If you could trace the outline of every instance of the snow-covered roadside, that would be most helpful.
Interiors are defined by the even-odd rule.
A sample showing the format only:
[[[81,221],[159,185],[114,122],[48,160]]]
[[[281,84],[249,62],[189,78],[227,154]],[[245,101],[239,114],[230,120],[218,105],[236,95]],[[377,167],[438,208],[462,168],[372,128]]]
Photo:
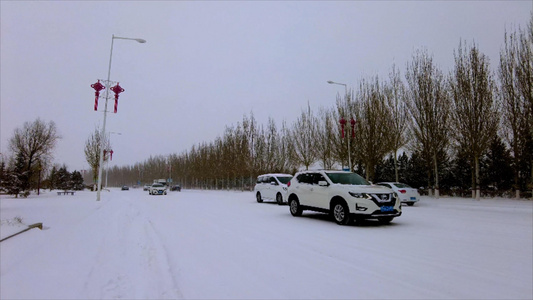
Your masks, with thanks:
[[[22,199],[1,198],[0,203],[0,221],[21,217],[26,224],[43,222],[45,230],[33,229],[0,244],[0,298],[75,298],[79,299],[110,298],[144,299],[149,298],[276,298],[280,299],[311,298],[388,298],[433,299],[440,298],[531,299],[533,294],[533,201],[486,198],[480,201],[456,198],[433,199],[425,197],[415,207],[403,207],[404,214],[387,227],[371,222],[355,226],[338,226],[322,214],[307,212],[300,218],[291,217],[287,207],[269,203],[257,204],[251,192],[201,191],[173,192],[166,196],[150,196],[139,190],[102,193],[102,202],[96,202],[94,192],[79,192],[74,196],[58,196],[54,193]],[[5,237],[6,222],[2,222],[0,237]]]

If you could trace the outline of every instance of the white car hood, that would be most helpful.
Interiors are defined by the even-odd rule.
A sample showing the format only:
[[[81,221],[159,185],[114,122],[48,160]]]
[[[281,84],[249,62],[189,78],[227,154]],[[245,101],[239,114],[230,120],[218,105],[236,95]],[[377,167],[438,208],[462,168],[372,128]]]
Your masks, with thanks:
[[[390,189],[382,186],[374,185],[352,185],[336,184],[336,186],[345,190],[348,192],[359,193],[367,193],[371,194],[378,193],[390,193],[394,192]]]

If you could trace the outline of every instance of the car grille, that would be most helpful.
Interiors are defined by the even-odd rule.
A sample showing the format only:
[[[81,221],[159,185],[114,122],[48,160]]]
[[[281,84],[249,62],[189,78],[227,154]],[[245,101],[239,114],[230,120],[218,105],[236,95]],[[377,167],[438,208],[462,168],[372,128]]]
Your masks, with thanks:
[[[393,194],[370,194],[371,198],[371,199],[374,203],[380,207],[385,206],[394,206],[396,201],[396,197],[393,196]]]

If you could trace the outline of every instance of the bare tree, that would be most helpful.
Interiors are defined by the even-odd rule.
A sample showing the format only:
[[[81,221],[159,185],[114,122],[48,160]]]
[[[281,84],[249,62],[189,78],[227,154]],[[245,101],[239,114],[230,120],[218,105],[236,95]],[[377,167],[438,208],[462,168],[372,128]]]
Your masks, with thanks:
[[[510,34],[505,33],[504,47],[500,52],[500,58],[499,75],[501,87],[500,91],[503,107],[503,129],[513,152],[514,164],[514,185],[516,197],[520,198],[520,177],[521,171],[526,169],[524,164],[527,164],[527,154],[531,155],[531,151],[528,142],[533,136],[533,91],[533,56],[532,52],[533,34],[533,13],[528,28],[528,32],[521,29]],[[533,169],[533,157],[529,162]],[[533,171],[530,180],[533,187]]]
[[[314,144],[317,125],[316,117],[312,113],[309,103],[308,104],[307,110],[302,111],[301,115],[294,124],[291,136],[293,141],[295,158],[296,158],[299,164],[304,165],[307,169],[316,161],[317,155],[316,148]]]
[[[473,161],[474,171],[473,169],[475,192],[473,189],[473,195],[476,199],[480,199],[480,186],[479,159],[490,144],[497,132],[499,121],[499,111],[500,107],[495,97],[496,88],[492,73],[490,69],[488,58],[483,54],[479,52],[478,48],[474,45],[469,49],[463,48],[462,41],[455,56],[455,69],[449,80],[452,93],[452,108],[451,119],[453,124],[451,133],[462,149],[467,149]]]
[[[406,133],[409,123],[408,111],[406,101],[406,89],[404,84],[401,79],[399,70],[393,64],[393,67],[389,77],[390,82],[385,85],[385,90],[386,104],[392,116],[390,120],[391,121],[389,130],[390,132],[390,143],[393,153],[395,173],[395,181],[399,181],[397,154],[399,149],[406,145],[407,141]]]
[[[325,169],[332,169],[335,162],[333,149],[334,145],[334,140],[336,133],[336,122],[333,111],[322,109],[319,112],[317,128],[315,145],[317,146],[317,156],[322,163],[322,167]]]
[[[9,141],[9,148],[16,156],[20,155],[20,157],[24,163],[24,171],[27,172],[27,176],[28,180],[31,180],[36,164],[46,165],[52,158],[52,152],[57,142],[60,137],[57,131],[56,124],[52,121],[47,123],[37,118],[34,122],[25,122],[22,128],[16,128],[13,135]],[[30,182],[27,185],[31,187]]]
[[[375,171],[375,167],[391,149],[390,142],[390,127],[392,116],[387,106],[383,88],[377,76],[369,82],[365,81],[361,81],[358,99],[353,105],[353,109],[357,122],[357,129],[355,133],[355,150],[358,156],[363,162],[365,166],[367,180],[374,180]]]
[[[444,77],[441,71],[434,65],[432,57],[425,51],[417,51],[413,57],[413,61],[407,66],[406,78],[408,83],[408,105],[411,122],[410,131],[412,135],[412,141],[417,144],[416,146],[421,148],[421,152],[428,160],[433,162],[433,166],[428,166],[428,185],[431,185],[431,169],[433,168],[435,196],[439,197],[438,152],[447,148],[449,142],[448,133],[448,128],[450,103],[449,96],[446,92],[445,87]]]
[[[96,126],[95,130],[87,140],[86,139],[84,152],[85,154],[86,160],[91,168],[93,176],[94,188],[96,191],[96,184],[97,180],[101,146],[102,147],[107,150],[110,146],[109,141],[106,137],[101,136],[101,130]]]

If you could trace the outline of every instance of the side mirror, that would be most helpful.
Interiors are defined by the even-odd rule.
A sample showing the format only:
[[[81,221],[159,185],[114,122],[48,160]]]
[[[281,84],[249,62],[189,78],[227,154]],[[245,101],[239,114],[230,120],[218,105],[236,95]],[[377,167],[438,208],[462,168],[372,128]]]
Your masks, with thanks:
[[[319,181],[318,184],[320,186],[329,186],[328,182],[326,181]]]

